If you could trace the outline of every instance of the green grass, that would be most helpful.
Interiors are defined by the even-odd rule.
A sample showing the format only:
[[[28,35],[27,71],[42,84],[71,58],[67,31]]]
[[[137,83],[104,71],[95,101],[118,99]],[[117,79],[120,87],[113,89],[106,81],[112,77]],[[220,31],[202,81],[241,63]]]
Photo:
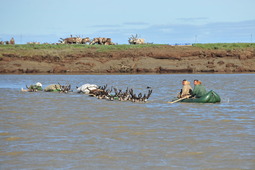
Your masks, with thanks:
[[[149,47],[158,47],[162,45],[156,44],[152,44],[134,45],[126,45],[128,44],[120,45],[93,45],[75,44],[60,44],[56,45],[50,44],[18,44],[16,45],[0,45],[0,48],[7,49],[27,50],[36,49],[77,49],[75,48],[80,49],[93,48],[98,50],[96,51],[104,51],[119,50],[123,50],[140,48]]]
[[[62,44],[58,45],[48,44],[18,44],[14,45],[0,45],[0,48],[11,49],[31,50],[32,49],[58,49],[69,48],[73,48],[74,46],[75,45]],[[79,46],[81,45],[77,45],[77,47]]]
[[[210,44],[194,44],[191,46],[198,47],[208,49],[223,49],[227,50],[236,49],[253,48],[255,48],[255,43],[212,43]]]
[[[96,49],[97,52],[118,51],[123,50],[133,49],[137,49],[149,47],[160,48],[164,45],[162,44],[153,44],[133,45],[126,44],[116,45],[94,45],[74,44],[60,44],[56,45],[50,44],[17,44],[15,45],[0,45],[0,49],[7,49],[12,51],[15,50],[38,50],[42,49],[47,50],[59,50],[64,50],[85,49],[90,49],[88,48]],[[194,44],[191,46],[207,49],[222,49],[227,50],[238,49],[251,48],[255,48],[255,43],[213,43],[209,44]]]
[[[31,56],[31,57],[35,55],[45,55],[62,56],[66,54],[71,54],[80,53],[88,51],[103,53],[103,52],[124,51],[130,49],[137,49],[141,48],[150,47],[160,48],[163,46],[161,45],[154,44],[134,45],[94,45],[74,44],[60,44],[56,45],[50,44],[17,44],[15,45],[0,45],[0,58],[3,57],[3,54],[13,54],[17,56]]]
[[[92,48],[93,46],[96,47],[98,52],[113,51],[118,51],[132,49],[137,49],[149,47],[160,47],[163,45],[157,44],[148,44],[136,45],[132,45],[125,44],[121,45],[107,45],[109,46],[101,45],[93,45]]]

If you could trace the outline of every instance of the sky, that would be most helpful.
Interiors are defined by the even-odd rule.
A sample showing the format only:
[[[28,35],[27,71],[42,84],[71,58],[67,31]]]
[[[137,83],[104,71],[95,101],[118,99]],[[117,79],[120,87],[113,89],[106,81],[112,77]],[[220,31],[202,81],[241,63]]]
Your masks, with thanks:
[[[245,42],[255,42],[255,0],[156,0],[0,0],[0,41],[6,41],[14,37],[17,44],[24,44],[28,42],[40,42],[57,43],[60,38],[66,38],[71,36],[88,37],[92,38],[99,37],[103,37],[112,38],[112,41],[119,44],[128,44],[128,38],[132,35],[138,35],[139,38],[144,38],[146,42],[157,44],[174,44],[197,43],[222,43]]]

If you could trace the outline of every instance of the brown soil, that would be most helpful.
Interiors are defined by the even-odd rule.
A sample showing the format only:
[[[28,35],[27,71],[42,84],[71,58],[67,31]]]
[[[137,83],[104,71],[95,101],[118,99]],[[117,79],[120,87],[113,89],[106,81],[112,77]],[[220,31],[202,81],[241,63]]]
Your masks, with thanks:
[[[255,72],[255,49],[249,49],[225,50],[209,50],[196,47],[186,46],[172,46],[167,45],[159,47],[147,47],[134,49],[118,50],[110,50],[103,52],[98,51],[97,48],[74,48],[71,50],[56,49],[52,50],[35,50],[7,50],[1,49],[0,54],[0,73],[13,74],[33,73],[34,74],[57,73],[83,74],[96,73],[202,73],[206,72],[215,73],[230,73]]]

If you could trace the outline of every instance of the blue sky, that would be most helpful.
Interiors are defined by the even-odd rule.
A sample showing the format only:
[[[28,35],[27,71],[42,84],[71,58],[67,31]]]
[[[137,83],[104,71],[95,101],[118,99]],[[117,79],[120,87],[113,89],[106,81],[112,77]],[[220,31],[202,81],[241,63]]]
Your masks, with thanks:
[[[153,0],[151,1],[145,0],[52,0],[0,0],[0,40],[5,41],[14,36],[16,43],[25,43],[30,41],[55,43],[61,38],[65,38],[71,35],[83,37],[111,37],[114,42],[121,44],[127,44],[128,37],[132,34],[137,34],[148,42],[163,44],[188,43],[247,42],[255,42],[255,0],[161,0]]]

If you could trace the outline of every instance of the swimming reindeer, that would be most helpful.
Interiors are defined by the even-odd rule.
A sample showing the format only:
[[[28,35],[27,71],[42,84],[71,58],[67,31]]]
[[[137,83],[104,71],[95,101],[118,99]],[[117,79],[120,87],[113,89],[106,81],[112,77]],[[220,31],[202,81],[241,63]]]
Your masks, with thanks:
[[[71,91],[71,85],[70,84],[65,86],[64,86],[59,83],[58,83],[60,87],[59,92],[60,93],[67,93]]]
[[[86,86],[85,90],[88,90],[89,92],[85,94],[88,94],[93,97],[95,97],[99,99],[105,99],[113,101],[114,100],[123,101],[142,102],[147,102],[152,93],[152,89],[149,88],[151,87],[146,87],[149,89],[147,94],[144,94],[140,93],[137,95],[138,94],[134,94],[134,92],[132,88],[130,89],[127,87],[125,91],[123,91],[120,89],[115,88],[111,87],[110,89],[107,89],[108,85],[100,86],[97,87],[93,86],[94,87],[90,89],[88,88],[90,84],[86,84]],[[84,91],[84,90],[83,86],[85,87],[85,85],[81,86],[82,87],[77,87],[77,92],[80,93]],[[114,91],[114,93],[111,92]]]
[[[89,95],[92,96],[99,98],[97,99],[102,99],[107,97],[109,95],[109,91],[107,89],[106,91],[107,85],[107,84],[104,86],[100,86],[96,89],[90,90]]]
[[[66,93],[71,92],[71,86],[70,84],[65,86],[64,86],[59,83],[57,84],[52,84],[48,86],[43,90],[46,92],[53,92]]]
[[[142,95],[142,93],[140,93],[137,95],[133,93],[133,89],[130,90],[131,100],[133,102],[147,102],[147,101],[151,95],[152,94],[152,90],[148,90],[148,94],[146,95],[147,94]]]

